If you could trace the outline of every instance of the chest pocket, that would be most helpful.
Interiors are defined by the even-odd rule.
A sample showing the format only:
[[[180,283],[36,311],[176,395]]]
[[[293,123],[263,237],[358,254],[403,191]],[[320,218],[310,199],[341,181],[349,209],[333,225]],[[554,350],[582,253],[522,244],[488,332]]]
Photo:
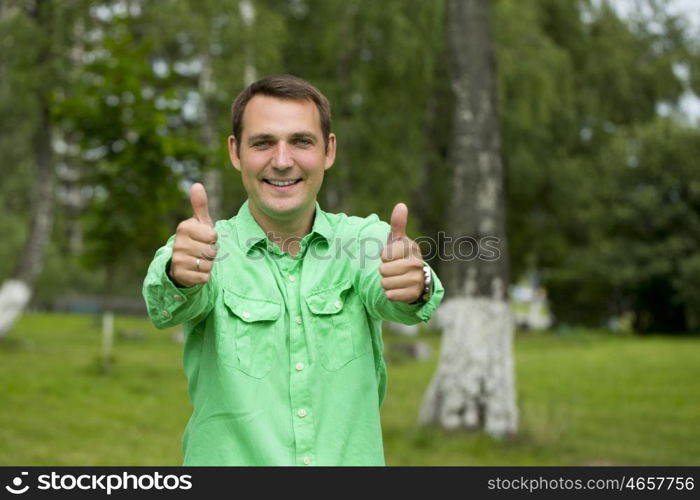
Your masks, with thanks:
[[[344,282],[332,288],[311,292],[304,297],[312,316],[317,350],[322,366],[329,371],[337,371],[354,359],[370,351],[371,344],[364,311],[361,301],[353,289],[351,282]]]
[[[269,372],[273,364],[275,330],[274,325],[281,313],[281,303],[272,300],[251,298],[223,289],[223,300],[226,307],[219,318],[222,323],[217,333],[217,348],[220,358],[225,365],[234,367],[255,378],[264,378]]]

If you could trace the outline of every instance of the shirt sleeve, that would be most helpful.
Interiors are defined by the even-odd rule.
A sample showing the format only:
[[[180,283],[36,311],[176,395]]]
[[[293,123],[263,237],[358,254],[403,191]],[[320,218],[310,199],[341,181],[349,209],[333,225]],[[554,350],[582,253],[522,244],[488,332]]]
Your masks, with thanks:
[[[381,263],[381,252],[387,240],[390,230],[390,225],[373,216],[372,221],[360,231],[358,238],[359,249],[358,253],[359,271],[356,276],[356,287],[369,314],[375,318],[410,325],[428,321],[441,301],[444,295],[444,289],[435,272],[431,269],[433,285],[433,294],[427,302],[420,302],[416,304],[408,304],[387,299],[381,284],[381,275],[378,268]]]
[[[172,255],[172,246],[175,238],[173,235],[164,246],[157,250],[147,272],[142,291],[150,318],[156,327],[161,329],[173,326],[189,321],[196,323],[202,320],[212,309],[216,299],[218,288],[216,274],[216,265],[213,266],[210,280],[206,283],[187,288],[179,288],[171,280],[167,273]]]

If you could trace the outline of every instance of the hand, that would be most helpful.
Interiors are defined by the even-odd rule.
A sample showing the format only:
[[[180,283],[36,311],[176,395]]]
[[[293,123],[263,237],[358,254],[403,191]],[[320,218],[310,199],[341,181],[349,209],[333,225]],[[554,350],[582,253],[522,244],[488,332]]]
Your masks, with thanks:
[[[169,275],[176,285],[182,287],[189,287],[208,282],[213,264],[217,251],[214,245],[217,240],[217,235],[208,211],[208,202],[205,189],[202,184],[196,183],[191,188],[191,203],[194,216],[180,223],[177,228],[174,242]]]
[[[382,276],[381,284],[385,291],[385,295],[389,300],[409,303],[413,303],[423,295],[424,284],[423,261],[419,246],[416,242],[406,236],[406,229],[408,210],[406,204],[400,203],[394,207],[391,217],[391,231],[386,245],[381,254],[382,263],[379,267],[379,271]]]

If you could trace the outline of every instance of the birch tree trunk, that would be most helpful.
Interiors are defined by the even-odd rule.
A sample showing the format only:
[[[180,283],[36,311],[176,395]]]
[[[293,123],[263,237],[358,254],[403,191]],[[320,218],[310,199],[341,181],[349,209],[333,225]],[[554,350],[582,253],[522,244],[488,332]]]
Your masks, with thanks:
[[[202,68],[198,84],[203,103],[203,120],[202,129],[203,141],[209,151],[214,151],[218,148],[223,146],[219,140],[217,112],[221,107],[221,103],[215,97],[217,86],[212,63],[214,57],[213,42],[210,41],[207,51],[202,58]],[[202,180],[207,190],[210,216],[215,221],[228,216],[223,215],[223,198],[224,194],[222,169],[218,167],[209,167],[204,169]],[[239,0],[239,12],[245,30],[249,32],[253,31],[256,15],[255,7],[251,0]],[[246,45],[244,49],[244,83],[246,87],[257,79],[254,61],[255,56],[252,47]],[[216,31],[212,27],[212,32]]]
[[[497,102],[497,81],[492,37],[490,0],[448,0],[446,7],[446,29],[449,75],[453,100],[452,137],[448,153],[451,186],[447,222],[447,235],[453,239],[447,259],[441,266],[446,292],[445,300],[435,319],[443,334],[439,366],[424,398],[420,416],[422,422],[453,430],[458,428],[481,430],[499,438],[517,432],[518,413],[516,405],[513,354],[513,321],[508,302],[509,271],[505,228],[504,173],[500,155],[500,137]]]
[[[26,242],[11,277],[0,286],[0,340],[4,337],[28,305],[36,279],[42,269],[45,249],[50,237],[53,220],[53,187],[54,179],[53,156],[53,134],[50,116],[48,90],[41,84],[37,90],[37,101],[38,117],[32,139],[34,158],[33,184],[31,202],[30,226]],[[50,21],[49,5],[45,2],[37,2],[27,10],[29,15],[36,24],[49,31]],[[37,56],[37,68],[51,63],[51,46],[48,38],[42,41],[43,45]]]
[[[5,281],[0,288],[0,340],[4,337],[29,303],[35,281],[42,268],[45,248],[50,238],[53,218],[53,182],[54,176],[52,160],[52,128],[50,122],[48,105],[42,102],[39,121],[33,137],[35,155],[34,176],[29,234],[11,278]]]
[[[203,114],[202,121],[202,139],[207,149],[210,153],[220,146],[217,141],[215,105],[213,95],[216,91],[213,76],[211,49],[210,46],[202,58],[202,69],[199,79],[199,90],[203,103],[202,110]],[[222,173],[219,167],[206,166],[203,172],[203,182],[207,190],[209,201],[209,209],[211,217],[215,221],[222,218],[223,179]],[[210,155],[216,159],[217,155]]]
[[[255,6],[251,0],[240,0],[239,9],[242,20],[246,30],[252,32],[255,24],[256,14]],[[244,83],[247,86],[257,80],[257,71],[254,63],[255,57],[251,46],[245,47]]]

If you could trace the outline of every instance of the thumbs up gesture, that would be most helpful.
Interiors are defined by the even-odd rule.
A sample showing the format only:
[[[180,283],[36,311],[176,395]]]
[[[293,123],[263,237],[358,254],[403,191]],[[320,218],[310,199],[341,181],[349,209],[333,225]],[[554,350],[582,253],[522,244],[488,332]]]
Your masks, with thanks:
[[[409,303],[413,303],[423,295],[424,284],[423,261],[419,246],[416,242],[406,236],[406,228],[408,213],[407,205],[399,202],[393,209],[391,217],[391,232],[381,255],[382,263],[379,267],[379,271],[382,277],[381,284],[385,291],[385,295],[389,300]]]
[[[217,240],[217,234],[209,214],[206,190],[202,184],[196,183],[192,186],[190,198],[193,212],[193,217],[181,222],[177,227],[169,272],[169,276],[176,285],[182,287],[189,287],[208,282],[213,264],[217,251],[214,245]]]

